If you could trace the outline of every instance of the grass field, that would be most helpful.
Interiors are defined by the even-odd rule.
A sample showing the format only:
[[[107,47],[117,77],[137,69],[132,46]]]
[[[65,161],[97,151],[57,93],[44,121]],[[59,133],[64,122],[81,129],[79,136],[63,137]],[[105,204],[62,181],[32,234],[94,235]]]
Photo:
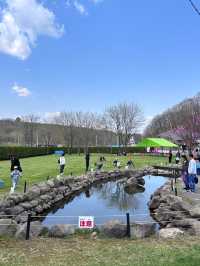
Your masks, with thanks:
[[[59,172],[58,163],[57,164],[58,158],[56,155],[51,155],[49,156],[44,156],[28,158],[20,160],[23,170],[23,177],[21,178],[18,190],[22,190],[25,179],[29,185],[31,185],[38,182],[43,181],[47,179],[47,177],[53,177],[57,176]],[[66,162],[65,175],[70,175],[71,171],[75,175],[82,175],[85,171],[85,160],[83,155],[66,155]],[[136,168],[140,168],[145,166],[159,163],[163,162],[167,162],[167,158],[160,157],[146,156],[141,156],[137,155],[132,158],[136,166]],[[8,191],[10,187],[10,161],[0,161],[0,179],[5,181],[5,189],[0,189],[0,194],[4,193]],[[112,163],[116,156],[114,155],[104,155],[107,161],[104,167],[104,170],[109,170],[113,169]],[[92,154],[91,157],[91,168],[94,167],[94,164],[98,159],[100,155]],[[128,157],[123,156],[118,158],[121,162],[123,169],[128,161]]]
[[[10,240],[0,240],[0,265],[5,266],[65,266],[65,265],[72,266],[147,266],[200,266],[200,239],[188,238],[171,241],[163,241],[155,239],[148,239],[140,241],[118,240],[103,239],[95,240],[91,240],[85,237],[78,236],[71,239],[60,240],[58,239],[39,239],[30,241],[30,242]]]

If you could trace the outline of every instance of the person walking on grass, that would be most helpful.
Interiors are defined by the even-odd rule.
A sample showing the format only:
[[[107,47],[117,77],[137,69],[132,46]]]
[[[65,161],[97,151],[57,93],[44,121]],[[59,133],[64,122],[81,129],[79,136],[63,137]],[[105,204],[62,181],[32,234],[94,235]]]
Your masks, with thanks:
[[[60,157],[58,161],[60,168],[60,175],[63,175],[64,173],[65,166],[66,162],[65,157],[65,153],[63,153]]]
[[[11,194],[15,192],[16,187],[22,174],[21,173],[18,169],[18,166],[14,166],[14,170],[11,172],[11,176],[12,186],[10,192]]]
[[[17,157],[13,155],[10,156],[11,164],[11,170],[10,168],[11,172],[14,171],[14,167],[17,166],[18,170],[22,173],[22,170],[20,162],[18,157]]]
[[[195,181],[197,174],[197,165],[195,160],[193,154],[190,154],[190,160],[188,170],[189,187],[189,189],[192,191],[190,192],[195,192]]]
[[[85,156],[86,168],[86,172],[88,172],[90,164],[90,154],[88,151]]]

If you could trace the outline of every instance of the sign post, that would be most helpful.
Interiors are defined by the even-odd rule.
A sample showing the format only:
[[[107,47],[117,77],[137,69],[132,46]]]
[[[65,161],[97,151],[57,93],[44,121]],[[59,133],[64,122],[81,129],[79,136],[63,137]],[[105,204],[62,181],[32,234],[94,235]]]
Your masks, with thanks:
[[[82,229],[93,229],[94,227],[94,217],[90,216],[79,216],[79,228]]]

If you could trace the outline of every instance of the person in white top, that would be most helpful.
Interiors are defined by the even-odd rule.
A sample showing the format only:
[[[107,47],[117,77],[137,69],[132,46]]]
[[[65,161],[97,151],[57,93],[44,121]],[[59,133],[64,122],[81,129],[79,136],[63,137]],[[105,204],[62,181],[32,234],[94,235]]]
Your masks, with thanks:
[[[63,153],[62,157],[61,155],[60,157],[58,161],[58,162],[60,166],[60,175],[63,175],[66,162],[65,158],[65,154]]]
[[[195,180],[197,173],[197,165],[195,160],[193,154],[190,155],[190,160],[188,169],[189,181],[189,189],[190,187],[191,192],[195,192]]]

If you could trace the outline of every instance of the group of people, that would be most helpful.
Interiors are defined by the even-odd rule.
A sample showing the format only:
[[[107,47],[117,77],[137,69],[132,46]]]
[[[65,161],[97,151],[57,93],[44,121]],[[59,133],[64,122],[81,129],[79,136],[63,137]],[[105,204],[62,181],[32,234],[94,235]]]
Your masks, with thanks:
[[[195,188],[197,183],[198,183],[198,176],[200,176],[200,153],[199,149],[196,149],[188,155],[186,154],[188,153],[184,152],[181,154],[182,153],[178,150],[175,155],[175,163],[178,164],[176,165],[181,164],[182,168],[182,179],[185,187],[183,188],[187,191],[195,192]],[[169,156],[169,164],[171,164],[173,160],[173,154],[171,150],[170,149]]]
[[[198,175],[200,175],[200,159],[199,157],[195,157],[194,154],[190,154],[190,158],[189,161],[186,155],[182,155],[183,164],[182,177],[185,187],[183,188],[187,191],[195,192],[195,187],[198,182]]]

